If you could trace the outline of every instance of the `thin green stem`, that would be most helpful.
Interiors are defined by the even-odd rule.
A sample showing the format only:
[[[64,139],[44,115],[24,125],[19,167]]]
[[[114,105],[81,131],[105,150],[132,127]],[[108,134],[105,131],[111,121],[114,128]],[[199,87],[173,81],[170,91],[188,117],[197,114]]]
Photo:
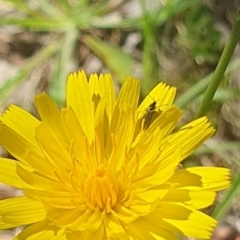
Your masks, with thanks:
[[[198,118],[204,116],[210,108],[214,95],[223,77],[225,71],[227,67],[234,52],[236,46],[240,37],[240,11],[238,11],[235,22],[233,26],[227,43],[224,49],[218,64],[210,82],[202,100],[196,115],[195,118]]]
[[[146,1],[142,0],[139,0],[142,12],[142,26],[143,44],[143,78],[141,82],[143,96],[146,96],[155,85],[157,85],[159,77],[159,63],[158,63],[156,51],[157,51],[157,18],[160,13],[160,8],[158,12],[156,7],[156,12],[154,11],[150,12],[147,10],[147,6]]]
[[[194,84],[194,85],[187,89],[187,91],[177,98],[175,102],[175,105],[181,109],[185,109],[188,104],[188,103],[192,101],[197,97],[203,93],[206,89],[213,75],[213,73],[211,73],[203,78],[199,81]],[[225,76],[226,75],[233,72],[240,67],[240,59],[236,59],[229,64],[225,72]]]
[[[223,218],[224,215],[225,217],[227,210],[228,212],[232,204],[234,197],[235,199],[237,195],[238,197],[240,193],[240,178],[239,174],[236,174],[232,182],[232,184],[230,188],[227,191],[224,197],[221,201],[222,202],[218,204],[212,215],[215,219],[219,220]]]

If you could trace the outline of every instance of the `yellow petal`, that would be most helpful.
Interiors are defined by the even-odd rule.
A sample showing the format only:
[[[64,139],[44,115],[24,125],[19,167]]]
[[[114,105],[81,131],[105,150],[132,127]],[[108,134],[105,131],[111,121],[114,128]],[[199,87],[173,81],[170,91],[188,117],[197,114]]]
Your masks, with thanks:
[[[128,150],[130,148],[134,132],[135,115],[133,109],[127,106],[119,106],[119,115],[115,115],[116,111],[114,112],[112,120],[109,131],[109,140],[108,151],[112,153],[111,154],[109,158],[109,168],[113,169],[113,170],[117,171],[121,168],[123,163],[125,159],[126,153]]]
[[[175,97],[176,91],[176,89],[177,88],[168,86],[164,83],[159,83],[146,97],[142,102],[138,108],[137,110],[139,114],[138,113],[138,118],[142,117],[142,112],[143,112],[154,102],[156,102],[156,108],[162,110],[160,111],[164,111],[168,109],[172,104]]]
[[[27,227],[27,228],[22,231],[19,235],[14,238],[14,240],[34,240],[38,239],[45,240],[68,240],[66,237],[65,229],[60,228],[56,227],[53,223],[49,223],[45,221],[42,221]]]
[[[21,225],[25,225],[40,221],[45,217],[46,213],[41,203],[27,198],[28,197],[15,197],[17,198],[12,198],[0,201],[0,229],[5,229],[10,228]]]
[[[92,239],[97,240],[104,240],[108,239],[106,237],[105,228],[103,224],[101,224],[101,225],[97,231],[92,231],[87,229],[81,232],[68,232],[66,237],[67,239],[68,240],[79,240],[77,239],[86,240]]]
[[[176,126],[183,112],[174,106],[171,106],[171,107],[162,113],[151,125],[147,131],[152,132],[158,127],[160,128],[163,136],[164,137],[168,136]]]
[[[17,159],[20,161],[33,169],[46,175],[50,174],[51,175],[52,174],[52,170],[48,162],[46,162],[43,155],[42,154],[41,150],[31,142],[30,142],[15,131],[10,128],[2,123],[0,123],[0,144]]]
[[[140,161],[139,162],[139,170],[142,170],[148,163],[148,166],[153,164],[153,163],[156,159],[160,157],[161,151],[160,153],[159,147],[161,144],[163,138],[162,133],[160,128],[156,128],[154,132],[152,134],[148,134],[146,133],[139,141],[131,150],[131,151],[128,156],[128,162],[127,169],[131,170],[135,167],[132,165],[136,165],[136,162],[131,160],[134,158],[136,153],[139,157]]]
[[[147,216],[148,221],[150,221],[155,224],[162,228],[167,229],[175,233],[187,236],[195,237],[205,239],[210,239],[213,230],[217,222],[213,219],[207,215],[201,212],[179,204],[171,203],[160,203],[158,210],[154,211]]]
[[[64,148],[59,143],[52,135],[49,131],[45,124],[42,124],[37,127],[36,132],[36,138],[45,156],[47,161],[48,161],[52,164],[51,165],[60,170],[59,172],[63,172],[63,170],[68,171],[71,169],[71,159],[68,151]]]
[[[58,109],[56,105],[52,100],[47,94],[43,92],[39,95],[35,97],[35,103],[41,118],[44,123],[47,127],[51,133],[59,143],[65,147],[69,145],[68,139],[63,127],[60,111]]]
[[[119,93],[117,100],[117,105],[126,105],[132,107],[134,111],[136,110],[138,103],[140,91],[140,84],[139,80],[131,77],[128,77],[125,81]]]
[[[94,154],[95,154],[92,146],[89,142],[86,135],[85,134],[74,111],[71,107],[62,110],[62,115],[64,126],[68,135],[70,139],[72,139],[71,145],[69,148],[71,159],[82,163],[81,165],[85,170],[85,174],[89,173],[90,169],[94,168],[97,162],[96,162]],[[83,180],[85,176],[81,174],[81,179],[83,176]]]
[[[62,189],[62,184],[61,184],[57,181],[57,177],[54,174],[54,170],[52,169],[53,170],[52,175],[44,175],[40,174],[36,171],[32,172],[27,169],[25,169],[22,165],[18,164],[17,167],[17,173],[21,180],[22,181],[24,181],[25,191],[28,191],[25,189],[29,188],[34,189],[43,189],[51,191],[55,190],[54,191]]]
[[[130,235],[132,239],[145,240],[179,240],[179,238],[174,234],[172,232],[161,227],[160,227],[152,222],[147,221],[143,216],[135,221],[129,224],[127,230],[128,235]]]
[[[198,119],[182,127],[181,129],[174,133],[170,135],[166,139],[169,145],[169,147],[164,148],[163,151],[162,155],[167,155],[171,152],[177,147],[181,147],[181,159],[179,160],[182,160],[188,156],[195,150],[208,138],[216,131],[210,125],[207,118],[203,116],[203,118]]]
[[[137,151],[141,157],[140,166],[140,170],[144,167],[146,163],[153,161],[154,157],[159,156],[160,158],[160,148],[164,149],[165,145],[167,147],[163,142],[164,137],[169,134],[176,125],[177,122],[181,115],[181,113],[177,108],[173,107],[171,107],[171,108],[167,110],[157,119],[155,121],[143,134],[141,133],[139,134],[139,138],[135,140],[135,142],[133,145],[133,151]]]
[[[53,218],[52,214],[54,214],[54,219],[67,215],[68,211],[69,212],[76,208],[75,207],[74,203],[76,203],[80,206],[83,205],[83,200],[79,197],[78,199],[76,194],[62,189],[55,189],[51,190],[50,187],[49,188],[45,190],[33,189],[25,189],[25,191],[24,191],[29,198],[39,199],[44,203],[44,207],[48,210],[49,205],[52,210],[47,211],[49,215]],[[82,213],[81,212],[78,208],[76,211],[78,210],[78,214]],[[87,207],[83,206],[82,208],[84,209]],[[75,199],[75,202],[73,202],[73,199]]]
[[[163,198],[162,201],[165,202],[173,202],[177,203],[180,202],[185,204],[196,209],[202,209],[207,207],[215,202],[216,194],[215,192],[199,190],[194,191],[190,191],[186,189],[170,189],[167,193]]]
[[[154,118],[147,120],[145,114],[142,118],[138,119],[135,128],[134,139],[135,139],[132,145],[132,147],[141,145],[141,142],[148,141],[149,137],[151,139],[160,128],[161,142],[162,138],[166,138],[172,131],[176,126],[182,114],[182,113],[179,109],[174,106],[171,106],[170,108],[160,114],[156,115],[156,119]],[[148,128],[144,128],[145,124],[146,121],[150,121],[149,124]],[[158,142],[158,150],[162,143]],[[144,147],[141,152],[145,151]]]
[[[153,186],[158,186],[166,181],[172,176],[179,161],[181,155],[179,149],[175,149],[167,157],[163,158],[161,156],[157,158],[151,163],[147,165],[142,169],[138,173],[137,177],[134,180],[134,187],[141,187],[142,182],[143,182],[143,186],[147,183]]]
[[[14,105],[11,105],[8,110],[6,110],[0,118],[1,121],[14,131],[20,135],[33,145],[37,145],[35,138],[35,129],[39,124],[40,122],[34,117],[29,113],[18,107]]]
[[[93,107],[90,90],[85,73],[82,71],[77,74],[75,73],[69,75],[67,83],[67,107],[71,106],[75,112],[84,131],[90,142],[94,141],[94,114]]]
[[[225,168],[207,167],[193,167],[191,168],[183,169],[176,172],[168,181],[170,184],[174,184],[175,185],[179,188],[194,189],[192,190],[202,188],[203,190],[214,191],[218,191],[224,189],[230,185],[230,170]]]
[[[105,214],[104,220],[103,220],[106,232],[107,237],[110,238],[119,237],[117,236],[125,235],[125,231],[122,226],[120,222],[114,214],[110,213],[109,214]]]
[[[113,82],[113,80],[110,74],[100,74],[98,78],[97,74],[91,74],[90,77],[89,81],[89,85],[93,99],[99,96],[100,99],[105,98],[107,98],[106,103],[106,107],[105,109],[107,113],[109,119],[111,119],[116,102],[115,90]]]
[[[69,138],[69,139],[74,140],[79,147],[83,146],[85,142],[86,136],[78,119],[75,112],[74,111],[71,107],[63,109],[61,113],[63,121],[64,127]]]
[[[69,212],[64,214],[61,210],[60,214],[62,212],[61,217],[59,213],[59,217],[56,219],[59,224],[63,226],[68,226],[68,228],[73,230],[74,231],[85,231],[86,229],[86,224],[92,216],[94,213],[95,212],[87,208],[87,210],[83,212],[77,209],[73,209],[73,211]],[[67,216],[64,216],[65,215]]]
[[[82,231],[86,229],[86,223],[91,216],[92,215],[93,211],[91,211],[91,214],[87,214],[88,218],[87,219],[85,212],[90,213],[87,211],[84,212],[78,209],[72,207],[72,209],[67,210],[69,211],[64,211],[61,209],[58,211],[60,212],[55,214],[57,215],[51,215],[49,216],[54,217],[55,221],[59,226],[66,227],[74,231]],[[78,221],[79,225],[76,224],[77,221]],[[79,220],[80,218],[81,220],[81,222],[77,220]],[[58,218],[57,216],[58,214]]]
[[[101,99],[96,110],[95,117],[95,142],[95,152],[97,156],[96,157],[98,160],[99,166],[102,162],[102,164],[106,164],[105,159],[105,155],[106,147],[108,140],[109,129],[110,117],[109,119],[106,113],[106,107],[108,99],[105,97]]]
[[[137,218],[138,218],[138,214],[132,211],[128,208],[123,206],[123,205],[117,203],[114,208],[114,212],[117,214],[117,218],[123,222],[126,223],[132,222],[133,221]]]
[[[166,194],[168,193],[168,189],[161,189],[161,187],[157,187],[147,188],[147,186],[146,185],[146,189],[141,189],[134,191],[133,189],[134,196],[132,201],[141,201],[147,203],[152,203],[156,201],[158,199],[163,199]]]
[[[26,185],[18,175],[17,172],[16,167],[17,169],[17,162],[14,160],[2,158],[0,158],[0,182],[18,188],[22,188]]]

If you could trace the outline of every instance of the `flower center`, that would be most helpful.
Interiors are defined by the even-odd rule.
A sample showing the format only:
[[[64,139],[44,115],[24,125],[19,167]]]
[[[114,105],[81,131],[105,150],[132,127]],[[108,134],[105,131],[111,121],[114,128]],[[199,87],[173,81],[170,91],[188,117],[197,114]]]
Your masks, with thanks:
[[[102,165],[101,166],[94,170],[93,172],[89,174],[87,179],[84,185],[84,192],[85,200],[87,204],[90,209],[94,210],[97,208],[104,210],[108,213],[109,213],[116,203],[117,202],[118,192],[119,190],[118,183],[114,175],[109,169]]]

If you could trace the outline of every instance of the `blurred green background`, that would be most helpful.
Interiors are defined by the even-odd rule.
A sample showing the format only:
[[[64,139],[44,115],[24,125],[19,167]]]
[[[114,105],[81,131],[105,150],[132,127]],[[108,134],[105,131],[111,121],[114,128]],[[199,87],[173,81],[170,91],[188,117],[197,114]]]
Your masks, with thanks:
[[[83,68],[87,74],[109,72],[113,75],[116,85],[121,85],[125,78],[130,75],[141,79],[142,87],[142,99],[158,82],[163,81],[176,86],[178,90],[176,104],[185,111],[182,119],[182,123],[192,120],[207,85],[220,57],[230,31],[240,1],[211,0],[207,1],[193,0],[148,0],[102,0],[98,1],[80,0],[43,0],[39,1],[5,0],[0,0],[0,92],[1,110],[5,109],[9,103],[14,103],[34,112],[33,103],[33,96],[42,91],[47,91],[59,106],[64,106],[66,78],[69,73]],[[220,197],[214,215],[219,219],[227,218],[231,203],[238,201],[239,183],[238,175],[240,164],[240,83],[238,71],[240,65],[239,56],[240,52],[237,48],[220,87],[214,99],[211,110],[208,115],[217,129],[216,135],[211,139],[193,156],[185,161],[184,165],[209,165],[230,167],[233,174],[234,184],[228,193]],[[236,209],[231,208],[233,218],[239,209],[236,202]]]
[[[3,85],[0,94],[1,101],[37,69],[47,62],[49,74],[47,78],[47,90],[59,104],[63,104],[65,96],[64,87],[66,83],[66,77],[69,72],[83,68],[89,74],[93,72],[111,72],[119,84],[129,75],[142,78],[142,95],[146,95],[153,86],[162,81],[177,85],[183,92],[191,85],[214,70],[224,45],[220,31],[217,27],[218,22],[214,6],[210,5],[199,0],[192,1],[188,0],[182,1],[178,0],[172,1],[127,1],[121,0],[105,1],[67,0],[55,1],[43,0],[39,1],[1,0],[2,11],[0,25],[9,39],[8,48],[3,54],[3,58],[8,57],[12,60],[18,61],[18,73]],[[15,53],[15,59],[11,57]],[[226,22],[221,25],[230,23]]]

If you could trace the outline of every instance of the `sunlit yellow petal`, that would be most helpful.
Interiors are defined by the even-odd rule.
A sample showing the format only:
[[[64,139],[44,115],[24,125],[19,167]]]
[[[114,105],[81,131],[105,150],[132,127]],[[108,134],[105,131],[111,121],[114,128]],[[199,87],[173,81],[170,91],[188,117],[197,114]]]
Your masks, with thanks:
[[[65,232],[65,229],[62,229],[55,226],[51,223],[43,221],[44,222],[39,222],[30,226],[22,232],[16,237],[15,236],[14,240],[34,240],[38,239],[45,240],[67,240]]]
[[[201,188],[205,190],[214,191],[218,191],[223,189],[229,186],[230,182],[229,177],[230,172],[229,169],[224,168],[206,167],[193,167],[191,168],[183,169],[178,171],[169,179],[169,183],[171,184],[175,184],[178,188],[197,189]]]
[[[94,231],[88,230],[84,230],[86,231],[74,233],[68,232],[66,235],[67,240],[74,240],[78,239],[85,240],[93,239],[100,240],[105,240],[106,238],[105,228],[104,228],[103,224],[102,224],[97,231],[97,235]]]
[[[193,122],[186,125],[180,129],[176,132],[170,135],[166,138],[166,140],[169,144],[169,148],[165,148],[163,151],[163,155],[167,154],[166,155],[178,146],[182,147],[181,148],[181,160],[182,160],[191,154],[197,148],[208,138],[212,135],[215,131],[208,121],[206,117],[204,117],[193,121]]]
[[[115,121],[116,125],[115,124],[110,126],[109,133],[109,140],[111,141],[112,145],[111,150],[111,154],[109,157],[109,167],[112,169],[118,170],[122,167],[123,161],[124,161],[126,152],[130,149],[130,147],[134,132],[134,128],[135,118],[133,109],[128,108],[130,107],[119,106],[119,112],[120,112],[119,116],[113,115],[113,121]],[[117,157],[118,161],[115,161]],[[112,136],[112,140],[110,136]],[[114,119],[117,118],[119,119]]]
[[[58,182],[56,181],[57,179],[53,172],[52,175],[47,175],[47,179],[46,176],[46,175],[39,174],[38,172],[34,172],[30,171],[21,165],[19,164],[15,167],[17,168],[16,171],[19,178],[24,184],[25,188],[39,189],[46,189],[50,191],[57,190],[62,188],[62,185]]]
[[[158,127],[160,128],[163,135],[163,137],[165,137],[169,135],[176,126],[182,114],[182,112],[174,106],[172,106],[167,110],[162,113],[152,124],[149,128],[148,131],[152,131]]]
[[[151,104],[155,101],[156,103],[156,107],[157,109],[161,109],[161,111],[164,111],[168,109],[172,104],[175,97],[176,91],[176,89],[177,88],[168,86],[164,83],[159,83],[146,97],[142,102],[140,105],[137,110],[139,114],[139,118],[140,117],[142,116],[141,112],[145,111],[149,106]]]
[[[36,129],[36,138],[41,147],[41,149],[48,160],[50,162],[57,167],[61,168],[59,169],[64,169],[68,172],[71,162],[71,157],[69,156],[69,152],[58,143],[60,142],[56,140],[48,130],[48,129],[45,124],[40,124]],[[50,143],[52,144],[50,146],[49,142]]]
[[[140,91],[140,83],[138,79],[135,79],[131,77],[128,77],[125,81],[119,93],[117,100],[117,105],[127,105],[131,107],[135,110],[136,110],[138,103]]]
[[[81,124],[83,129],[89,140],[91,142],[94,138],[94,115],[92,103],[90,90],[86,77],[85,73],[82,71],[77,74],[75,73],[69,75],[67,85],[67,106],[71,106],[75,112]]]
[[[55,139],[61,143],[64,147],[68,145],[68,140],[63,127],[60,111],[58,109],[56,105],[46,93],[43,93],[35,97],[35,103],[41,118],[44,123],[48,128],[51,133],[55,138]]]
[[[70,107],[68,108],[63,109],[61,113],[65,130],[66,130],[66,134],[67,134],[69,139],[74,139],[77,145],[81,146],[84,144],[85,140],[87,137],[84,132],[74,110]]]
[[[104,110],[105,110],[110,120],[115,106],[116,100],[115,91],[113,82],[112,78],[110,74],[100,74],[99,78],[96,74],[91,74],[89,80],[89,85],[94,103],[95,103],[95,109],[100,99],[104,98],[108,99],[106,101],[106,106]]]
[[[131,223],[127,229],[128,234],[133,238],[131,239],[147,240],[145,239],[158,240],[167,240],[165,239],[174,240],[179,240],[179,238],[174,234],[170,231],[163,228],[158,225],[148,221],[144,218],[139,218],[141,219],[138,219],[132,223]]]
[[[162,201],[167,202],[179,202],[184,203],[188,206],[190,206],[196,209],[202,209],[207,207],[212,204],[213,204],[214,200],[215,200],[216,194],[215,192],[207,191],[195,190],[197,191],[190,191],[186,189],[172,189],[167,192],[167,194],[163,197]]]
[[[171,231],[182,235],[193,236],[198,238],[207,239],[211,238],[211,232],[216,225],[216,221],[210,217],[200,212],[190,208],[186,206],[182,206],[181,204],[166,203],[161,203],[158,210],[152,213],[147,216],[148,221],[151,221],[160,226]],[[171,211],[168,210],[171,209]]]
[[[13,160],[2,158],[0,158],[0,182],[3,183],[4,183],[17,188],[22,188],[26,185],[24,181],[18,176],[16,170],[17,166],[17,162]]]
[[[168,180],[170,176],[174,174],[176,165],[179,161],[180,155],[180,151],[179,149],[175,149],[168,157],[164,158],[160,157],[156,158],[154,162],[149,164],[146,166],[140,171],[139,170],[138,178],[137,176],[135,180],[134,178],[134,183],[142,180],[152,185],[153,186],[157,186],[158,184],[162,184]]]
[[[17,106],[13,105],[11,105],[8,110],[5,111],[1,117],[0,115],[0,120],[5,124],[11,129],[20,135],[29,142],[34,145],[37,145],[35,138],[35,130],[36,126],[38,126],[40,122],[34,117],[30,114]]]
[[[45,161],[42,153],[40,148],[37,148],[35,145],[28,141],[16,132],[10,128],[6,125],[5,125],[0,122],[0,129],[1,135],[0,140],[0,144],[16,158],[33,169],[37,169],[37,171],[47,174],[51,174],[50,168],[51,169],[50,165]],[[45,165],[42,164],[42,162],[45,162]],[[18,144],[13,144],[13,143],[17,143]]]
[[[46,216],[46,212],[41,202],[38,201],[34,201],[26,197],[15,197],[17,198],[12,198],[0,201],[0,227],[1,229],[14,227],[19,225],[23,225],[30,224],[35,222],[40,221]]]
[[[121,238],[121,235],[125,235],[125,231],[120,222],[114,215],[115,214],[106,214],[104,218],[104,223],[106,230],[106,234],[108,238],[114,238],[120,236]]]

